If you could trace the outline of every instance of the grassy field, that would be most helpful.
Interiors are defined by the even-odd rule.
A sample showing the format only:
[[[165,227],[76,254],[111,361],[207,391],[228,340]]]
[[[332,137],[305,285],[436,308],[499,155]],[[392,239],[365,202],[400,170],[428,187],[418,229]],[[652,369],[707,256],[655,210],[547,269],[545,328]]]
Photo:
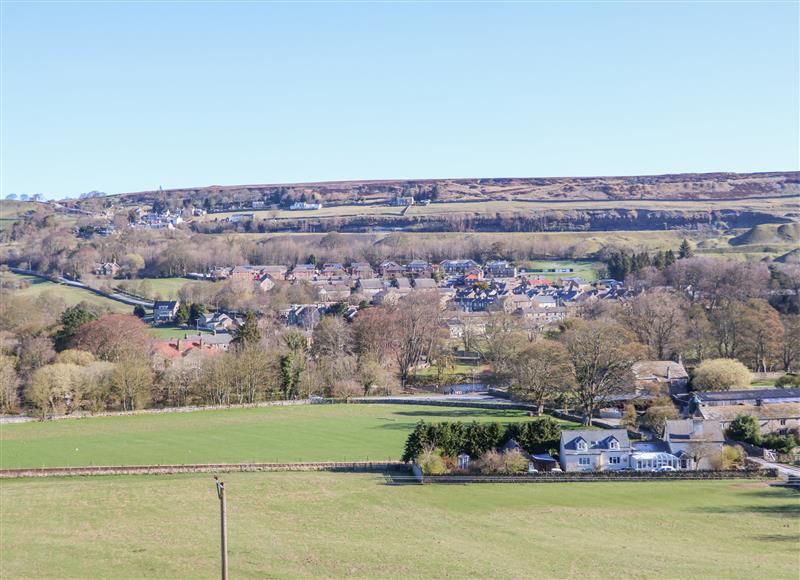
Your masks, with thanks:
[[[182,328],[175,324],[167,324],[156,327],[152,327],[148,329],[148,333],[153,337],[159,339],[165,339],[184,338],[185,335],[210,334],[208,331],[198,331],[192,328]]]
[[[14,200],[0,200],[0,230],[9,228],[23,215],[27,212],[33,210],[38,205],[33,202],[26,202]]]
[[[15,276],[27,280],[31,286],[26,288],[14,291],[15,294],[35,298],[44,293],[49,293],[62,299],[69,306],[84,302],[104,308],[116,313],[132,313],[134,307],[99,295],[88,290],[56,283],[36,277],[19,275],[8,273],[9,276]]]
[[[365,474],[299,473],[225,474],[228,499],[229,565],[231,577],[498,578],[733,578],[760,579],[797,578],[800,537],[800,500],[795,492],[751,482],[596,483],[446,486],[391,485],[381,476]],[[3,518],[0,575],[4,578],[122,578],[157,577],[218,578],[218,502],[210,475],[182,475],[20,480],[3,480],[0,502]]]
[[[271,462],[399,459],[406,437],[417,421],[520,421],[528,419],[523,412],[403,405],[370,405],[328,405],[273,407],[77,419],[5,425],[0,430],[1,468],[99,465],[240,462]]]
[[[556,273],[542,272],[541,276],[553,280],[560,277],[570,277],[577,276],[582,278],[587,281],[595,281],[598,277],[599,269],[605,267],[601,262],[581,260],[579,261],[571,260],[558,261],[542,260],[525,262],[523,265],[527,270],[538,269],[570,268],[574,271],[570,273]]]
[[[147,278],[119,281],[116,282],[116,286],[120,289],[137,295],[152,299],[170,300],[178,298],[178,294],[181,288],[192,280],[182,277],[171,277],[167,278]]]

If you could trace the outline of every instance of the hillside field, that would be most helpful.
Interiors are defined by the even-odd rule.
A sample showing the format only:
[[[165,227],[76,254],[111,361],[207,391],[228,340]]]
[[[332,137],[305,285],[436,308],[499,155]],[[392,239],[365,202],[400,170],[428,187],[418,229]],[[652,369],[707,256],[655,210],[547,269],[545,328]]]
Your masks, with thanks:
[[[87,418],[3,425],[0,431],[0,468],[140,464],[267,462],[376,460],[398,460],[402,453],[406,437],[417,421],[522,421],[530,419],[523,411],[457,408],[411,405],[355,404],[282,406]]]
[[[235,578],[361,577],[366,578],[542,578],[713,578],[772,579],[797,577],[800,501],[796,493],[757,482],[640,482],[548,484],[390,485],[384,476],[369,474],[299,473],[240,473],[223,475],[227,491],[230,577]],[[219,576],[219,506],[211,475],[194,475],[67,478],[3,480],[0,502],[3,518],[0,575],[5,578],[101,577],[106,578],[160,577],[211,578]]]
[[[736,200],[716,199],[641,200],[637,199],[601,200],[550,200],[522,199],[479,201],[457,201],[424,205],[415,205],[408,208],[385,204],[357,204],[329,205],[317,210],[293,210],[281,209],[249,210],[245,209],[230,212],[210,213],[194,220],[199,221],[225,220],[235,214],[252,213],[256,219],[346,218],[361,216],[382,216],[386,217],[413,216],[445,216],[453,214],[468,214],[479,215],[503,213],[513,213],[521,215],[545,211],[600,210],[616,211],[621,210],[689,212],[731,210],[762,212],[779,215],[800,209],[797,199],[778,197],[774,198],[755,198]]]
[[[27,280],[30,285],[26,288],[13,291],[15,295],[27,296],[34,299],[45,292],[62,299],[69,307],[84,302],[101,307],[115,313],[131,314],[133,310],[132,306],[101,296],[85,289],[56,283],[38,277],[13,274],[9,272],[8,275]]]

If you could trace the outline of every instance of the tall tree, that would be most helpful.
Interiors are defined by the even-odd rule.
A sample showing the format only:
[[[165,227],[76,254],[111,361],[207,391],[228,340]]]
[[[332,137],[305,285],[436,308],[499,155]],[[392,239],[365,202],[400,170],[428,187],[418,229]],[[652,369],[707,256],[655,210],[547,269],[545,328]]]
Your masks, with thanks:
[[[648,347],[650,356],[658,360],[666,360],[682,338],[686,324],[686,307],[685,300],[681,295],[665,290],[655,289],[640,294],[623,305],[624,322],[636,335],[639,341]]]
[[[633,389],[632,365],[644,356],[644,348],[636,342],[633,334],[619,324],[603,321],[578,321],[561,336],[568,352],[575,383],[574,395],[587,424],[591,424],[594,414],[613,396]]]
[[[679,253],[678,255],[679,259],[684,259],[693,257],[694,253],[692,248],[688,240],[684,238],[679,248]]]
[[[70,342],[70,347],[89,351],[99,358],[112,362],[128,359],[141,361],[147,358],[150,341],[146,325],[139,319],[134,316],[121,314],[109,314],[82,325],[78,328]]]
[[[280,380],[282,393],[284,398],[289,399],[295,398],[299,394],[302,376],[306,368],[306,359],[305,354],[307,342],[305,335],[301,332],[294,330],[290,330],[283,336],[287,351],[280,359]]]
[[[79,327],[87,323],[97,319],[97,315],[82,303],[65,309],[61,317],[62,328],[56,336],[56,347],[60,350],[65,348]]]
[[[398,366],[401,385],[405,387],[414,369],[430,351],[439,328],[440,308],[440,300],[437,292],[415,292],[404,298],[397,306],[398,315],[395,319],[396,323],[393,328],[387,330],[391,333],[396,361]]]
[[[512,380],[512,393],[515,398],[532,402],[537,405],[537,414],[541,416],[545,404],[555,400],[560,393],[572,386],[573,378],[571,364],[567,350],[562,343],[551,340],[541,339],[529,344],[514,356],[510,365]]]
[[[261,335],[258,326],[258,322],[254,312],[248,309],[246,313],[244,323],[236,329],[234,336],[233,342],[237,347],[242,348],[258,345],[261,339]]]
[[[779,314],[766,300],[758,299],[748,301],[742,311],[742,329],[740,343],[741,359],[748,363],[756,372],[767,372],[779,367],[782,359],[782,348],[784,344],[784,329]]]

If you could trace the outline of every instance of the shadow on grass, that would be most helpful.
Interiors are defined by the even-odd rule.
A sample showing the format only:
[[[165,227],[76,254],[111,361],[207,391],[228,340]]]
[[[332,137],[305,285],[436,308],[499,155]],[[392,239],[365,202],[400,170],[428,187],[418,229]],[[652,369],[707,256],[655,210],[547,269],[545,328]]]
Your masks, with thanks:
[[[791,499],[796,501],[800,506],[800,493],[795,490],[783,487],[764,487],[766,488],[755,490],[749,490],[745,493],[747,497],[773,499]]]
[[[796,534],[792,535],[770,534],[754,536],[752,538],[758,541],[769,542],[790,542],[795,543],[799,541],[800,537]]]
[[[523,416],[524,411],[514,410],[502,410],[473,408],[456,410],[452,408],[442,407],[440,411],[418,410],[420,411],[397,411],[393,414],[400,416],[413,417],[436,417],[445,420],[452,418],[465,417],[494,417],[492,418],[517,417]]]
[[[696,513],[715,514],[736,514],[747,513],[781,517],[795,518],[800,517],[800,503],[796,502],[795,503],[766,506],[762,505],[720,506],[713,506],[698,508],[692,511]]]
[[[384,472],[383,485],[397,486],[400,485],[421,485],[415,476],[408,470],[394,470],[390,471]]]

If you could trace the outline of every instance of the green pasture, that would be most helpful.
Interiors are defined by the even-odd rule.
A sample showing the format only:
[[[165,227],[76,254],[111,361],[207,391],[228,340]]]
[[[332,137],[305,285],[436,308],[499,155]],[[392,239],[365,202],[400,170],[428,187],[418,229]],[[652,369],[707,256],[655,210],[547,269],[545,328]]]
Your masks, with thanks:
[[[523,411],[439,407],[433,406],[368,404],[283,406],[86,418],[3,425],[0,431],[0,468],[104,465],[207,463],[375,460],[396,460],[401,456],[406,437],[417,421],[523,421],[529,419]]]
[[[241,473],[224,475],[227,493],[230,578],[615,578],[772,579],[797,577],[800,546],[800,496],[795,492],[747,481],[637,482],[548,484],[392,485],[391,479],[375,474],[308,473]],[[210,474],[168,476],[140,476],[3,480],[0,501],[3,517],[0,551],[0,576],[8,578],[219,578],[219,504]]]

